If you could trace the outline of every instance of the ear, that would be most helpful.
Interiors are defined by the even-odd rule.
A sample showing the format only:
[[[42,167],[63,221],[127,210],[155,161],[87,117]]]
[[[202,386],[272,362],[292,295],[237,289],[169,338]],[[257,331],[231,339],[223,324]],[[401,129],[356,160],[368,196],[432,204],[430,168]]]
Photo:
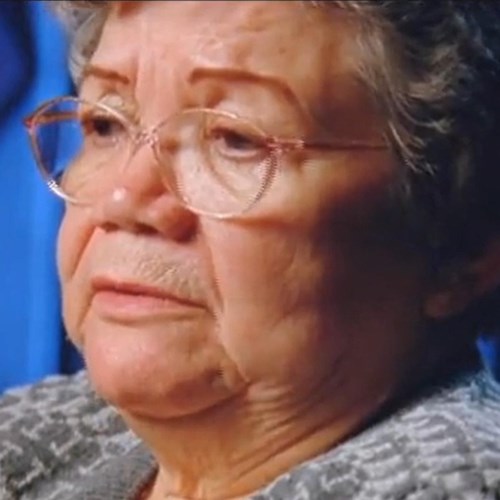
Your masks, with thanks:
[[[446,319],[464,312],[471,304],[500,286],[500,235],[489,241],[479,257],[470,262],[451,277],[449,277],[435,287],[428,296],[424,303],[424,314],[429,318],[437,320]]]

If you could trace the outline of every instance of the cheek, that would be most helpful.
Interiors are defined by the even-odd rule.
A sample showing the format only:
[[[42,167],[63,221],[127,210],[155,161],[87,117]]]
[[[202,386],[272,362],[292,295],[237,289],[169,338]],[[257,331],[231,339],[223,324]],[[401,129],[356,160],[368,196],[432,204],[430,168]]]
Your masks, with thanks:
[[[60,278],[63,284],[73,278],[83,254],[95,230],[95,226],[91,225],[88,221],[84,209],[68,206],[61,224],[58,236],[57,254],[58,270]]]
[[[281,313],[283,308],[279,304],[286,300],[287,291],[291,280],[301,282],[298,276],[292,276],[292,272],[301,250],[299,241],[287,238],[285,234],[271,230],[231,226],[218,228],[212,238],[208,232],[207,244],[213,283],[218,293],[219,299],[216,314],[220,316],[232,314],[237,310],[241,313],[247,310],[273,321],[272,315]],[[303,262],[305,268],[307,263]]]
[[[352,262],[366,254],[365,246],[390,245],[380,241],[381,234],[379,220],[385,218],[388,185],[392,174],[392,168],[383,169],[376,165],[371,173],[356,166],[341,164],[335,171],[330,164],[309,162],[303,169],[292,170],[276,180],[268,195],[262,201],[258,208],[237,223],[205,223],[205,233],[214,276],[214,283],[221,295],[221,309],[227,309],[229,304],[247,308],[255,304],[267,311],[278,303],[280,313],[288,306],[300,306],[301,301],[315,300],[327,281],[326,274],[334,269],[343,274],[359,265]]]
[[[413,283],[420,280],[411,276],[409,285],[398,282],[406,279],[414,264],[399,243],[396,232],[386,214],[393,212],[388,202],[387,187],[393,177],[392,167],[380,168],[375,164],[372,171],[355,164],[325,176],[325,165],[317,164],[300,179],[300,171],[287,188],[287,179],[283,179],[258,208],[241,223],[223,225],[212,232],[206,227],[214,278],[220,297],[218,320],[222,342],[247,377],[252,379],[273,377],[293,381],[295,373],[301,372],[304,382],[309,375],[316,376],[318,370],[329,370],[341,353],[362,341],[361,337],[371,330],[374,323],[403,324],[396,316],[402,311],[411,309],[411,304],[400,304],[402,299],[414,297]],[[259,214],[273,213],[272,217]]]
[[[219,338],[225,349],[238,366],[244,377],[253,380],[292,380],[290,373],[297,369],[299,360],[307,358],[307,363],[320,352],[333,357],[334,351],[325,348],[326,338],[320,348],[317,341],[324,334],[321,325],[326,306],[319,297],[329,259],[320,255],[312,245],[308,235],[283,227],[267,227],[263,223],[259,228],[231,225],[217,229],[217,237],[208,238],[210,248],[218,250],[210,252],[213,275],[220,299],[216,314]],[[307,369],[303,376],[305,383]]]
[[[89,300],[86,286],[83,279],[83,273],[80,265],[86,249],[95,230],[93,226],[89,224],[84,215],[82,209],[78,210],[73,207],[68,207],[62,221],[58,236],[57,257],[58,269],[62,294],[62,306],[64,322],[69,335],[76,345],[81,345],[79,330],[79,325],[82,321]]]
[[[67,281],[68,277],[71,273],[71,268],[75,267],[70,264],[75,258],[71,257],[75,254],[72,235],[73,234],[71,222],[71,218],[68,217],[68,213],[66,212],[61,223],[58,234],[57,249],[57,261],[59,277],[63,285]]]

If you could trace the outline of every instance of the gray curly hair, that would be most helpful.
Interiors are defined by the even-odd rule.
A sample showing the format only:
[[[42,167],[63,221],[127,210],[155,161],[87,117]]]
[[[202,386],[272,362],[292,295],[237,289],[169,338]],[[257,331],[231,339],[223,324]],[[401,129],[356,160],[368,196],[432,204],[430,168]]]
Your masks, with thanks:
[[[367,87],[386,118],[387,135],[402,166],[401,181],[398,186],[399,214],[407,230],[407,239],[413,245],[425,246],[434,258],[435,268],[443,270],[451,263],[462,262],[475,256],[492,235],[500,232],[500,2],[481,0],[466,2],[458,0],[443,0],[432,2],[428,0],[342,0],[304,1],[319,8],[338,7],[352,11],[358,16],[361,28],[357,41],[360,56],[359,77]],[[97,1],[62,1],[50,2],[66,22],[73,37],[71,67],[76,79],[97,45],[110,2]],[[500,323],[500,313],[482,310],[482,326],[490,320],[498,327]]]

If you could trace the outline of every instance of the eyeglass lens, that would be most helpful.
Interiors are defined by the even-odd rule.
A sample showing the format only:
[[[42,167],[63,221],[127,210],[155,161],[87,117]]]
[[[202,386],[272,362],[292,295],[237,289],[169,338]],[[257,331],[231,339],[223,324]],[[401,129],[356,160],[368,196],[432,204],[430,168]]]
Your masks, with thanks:
[[[164,180],[187,206],[198,212],[222,216],[244,212],[260,198],[276,167],[276,154],[266,145],[264,134],[252,124],[229,113],[203,109],[189,109],[163,122],[153,130],[153,148]],[[64,196],[76,202],[91,203],[116,181],[121,168],[135,168],[129,164],[130,156],[143,134],[136,132],[136,128],[121,116],[106,107],[87,103],[77,99],[70,98],[54,102],[43,108],[35,117],[32,131],[40,165],[44,174]]]

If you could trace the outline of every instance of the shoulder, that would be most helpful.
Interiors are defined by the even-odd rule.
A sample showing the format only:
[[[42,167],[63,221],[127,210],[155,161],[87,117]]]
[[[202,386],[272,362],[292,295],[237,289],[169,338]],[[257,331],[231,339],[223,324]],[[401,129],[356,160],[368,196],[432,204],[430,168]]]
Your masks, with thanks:
[[[481,373],[459,379],[445,386],[434,388],[394,414],[380,421],[365,431],[322,456],[300,466],[278,480],[257,498],[273,499],[298,498],[312,500],[346,498],[358,500],[399,499],[426,500],[432,498],[451,498],[456,499],[489,498],[500,491],[500,388],[487,374]]]
[[[10,391],[0,398],[0,497],[5,500],[29,497],[31,492],[62,487],[64,482],[72,480],[105,459],[132,447],[136,442],[125,428],[118,414],[93,393],[85,372],[72,376],[51,377],[38,384]],[[41,493],[31,498],[49,498]]]

